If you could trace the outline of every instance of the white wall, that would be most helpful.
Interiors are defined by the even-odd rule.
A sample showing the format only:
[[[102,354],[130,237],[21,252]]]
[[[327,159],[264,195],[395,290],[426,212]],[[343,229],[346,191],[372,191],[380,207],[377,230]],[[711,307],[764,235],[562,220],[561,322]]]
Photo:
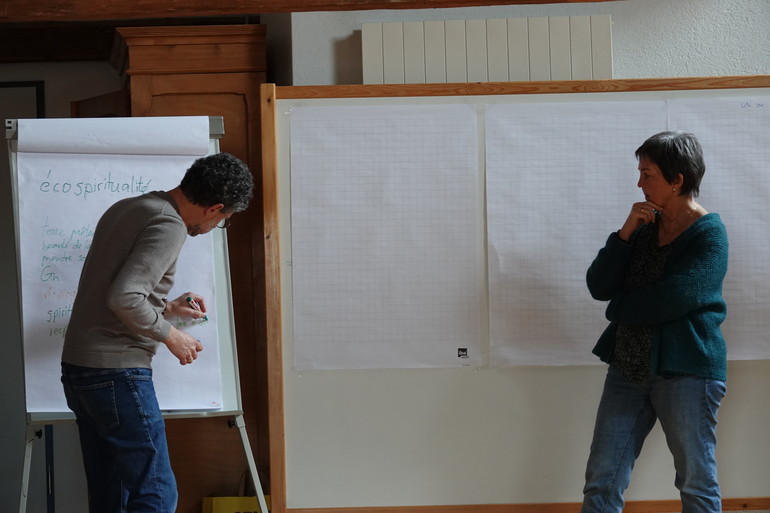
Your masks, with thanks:
[[[18,511],[26,425],[21,359],[19,312],[16,294],[11,292],[16,289],[15,258],[13,252],[13,237],[9,165],[4,152],[0,152],[0,204],[2,208],[0,215],[0,291],[0,322],[4,336],[0,345],[0,409],[3,413],[0,431],[0,512]],[[70,117],[70,101],[79,100],[120,89],[121,82],[116,71],[106,63],[0,64],[0,82],[43,81],[45,90],[45,117]],[[54,426],[54,452],[56,511],[60,513],[80,513],[86,510],[85,485],[80,459],[77,432],[74,424],[62,424]],[[32,513],[46,512],[45,473],[45,442],[42,438],[34,443],[29,498],[27,512]],[[29,108],[0,101],[0,120],[35,116]]]
[[[641,78],[764,74],[770,73],[770,4],[767,0],[627,0],[605,2],[442,9],[296,13],[291,15],[291,47],[281,44],[285,62],[291,62],[292,84],[285,80],[277,81],[278,85],[318,85],[362,83],[361,48],[361,24],[366,22],[413,21],[436,20],[609,14],[613,19],[614,78]],[[269,39],[272,31],[270,21],[266,19]]]

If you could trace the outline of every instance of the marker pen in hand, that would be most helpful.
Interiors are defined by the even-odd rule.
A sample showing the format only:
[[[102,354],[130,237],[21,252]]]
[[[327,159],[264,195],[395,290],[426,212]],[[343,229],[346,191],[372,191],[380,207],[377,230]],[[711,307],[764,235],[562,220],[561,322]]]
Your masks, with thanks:
[[[191,297],[187,297],[187,300],[194,309],[200,312],[202,312],[202,310],[199,304]],[[203,320],[207,321],[208,319],[206,315],[204,315]]]

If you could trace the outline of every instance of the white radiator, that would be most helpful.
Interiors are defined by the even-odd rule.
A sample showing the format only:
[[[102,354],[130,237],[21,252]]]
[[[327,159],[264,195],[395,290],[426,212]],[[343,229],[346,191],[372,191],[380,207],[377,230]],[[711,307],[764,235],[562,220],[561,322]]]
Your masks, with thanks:
[[[607,15],[591,16],[550,17],[410,22],[364,23],[362,29],[363,79],[364,84],[429,83],[603,79],[612,78],[612,50],[611,17]]]

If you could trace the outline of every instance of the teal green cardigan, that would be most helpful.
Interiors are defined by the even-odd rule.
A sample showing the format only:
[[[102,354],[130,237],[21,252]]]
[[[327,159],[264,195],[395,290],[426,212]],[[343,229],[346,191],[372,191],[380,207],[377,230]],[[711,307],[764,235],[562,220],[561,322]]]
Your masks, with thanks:
[[[707,214],[699,219],[684,231],[673,244],[660,280],[653,284],[630,290],[623,290],[623,278],[638,232],[628,242],[621,240],[617,233],[612,233],[587,271],[587,285],[594,300],[609,301],[605,314],[610,323],[592,351],[603,361],[609,363],[614,348],[617,323],[644,325],[650,325],[652,334],[652,346],[650,364],[650,375],[691,374],[711,379],[726,380],[727,369],[726,346],[720,327],[726,315],[726,305],[722,296],[722,286],[728,263],[728,242],[725,228],[718,214]]]

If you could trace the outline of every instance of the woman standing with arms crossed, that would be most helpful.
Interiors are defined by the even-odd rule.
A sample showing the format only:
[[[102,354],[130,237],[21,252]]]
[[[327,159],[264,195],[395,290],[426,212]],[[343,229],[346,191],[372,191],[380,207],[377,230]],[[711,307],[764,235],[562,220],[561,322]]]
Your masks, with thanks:
[[[610,323],[592,351],[609,365],[598,413],[587,468],[582,513],[621,513],[624,503],[623,494],[628,485],[634,463],[650,430],[659,418],[675,463],[675,485],[680,491],[683,513],[721,513],[721,500],[715,459],[717,411],[726,389],[726,346],[720,328],[727,312],[721,289],[728,262],[728,243],[725,229],[718,214],[709,213],[695,201],[705,169],[701,147],[694,135],[681,132],[663,132],[650,137],[636,152],[644,201],[634,203],[620,231],[611,234],[587,272],[587,285],[593,298],[609,302],[605,315]]]

